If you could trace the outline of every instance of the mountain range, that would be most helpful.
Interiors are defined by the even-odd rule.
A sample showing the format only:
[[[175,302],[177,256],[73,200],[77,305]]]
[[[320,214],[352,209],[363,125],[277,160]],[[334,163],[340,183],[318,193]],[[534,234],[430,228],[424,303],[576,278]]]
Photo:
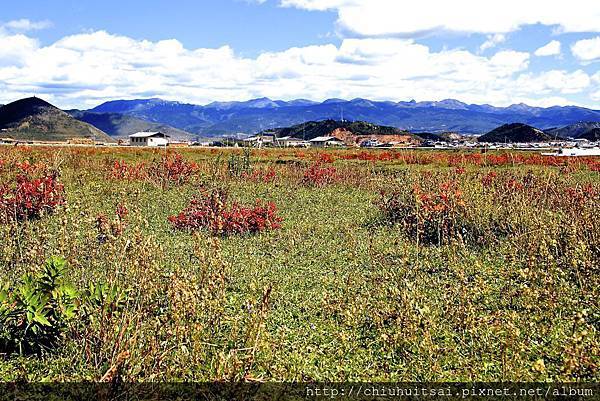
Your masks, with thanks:
[[[95,113],[114,113],[132,116],[149,122],[165,124],[196,135],[207,136],[218,136],[240,132],[251,134],[279,127],[287,127],[309,121],[333,120],[367,121],[376,124],[393,127],[413,132],[456,132],[466,134],[482,134],[508,123],[524,123],[544,130],[573,124],[583,121],[600,121],[600,111],[576,106],[533,107],[523,104],[517,104],[506,107],[497,107],[489,105],[468,104],[455,100],[418,102],[414,101],[405,102],[375,101],[360,98],[351,100],[331,99],[321,102],[300,99],[289,101],[274,100],[263,98],[242,102],[215,102],[202,106],[153,98],[136,100],[117,100],[104,103],[88,111]]]
[[[244,102],[223,102],[200,106],[156,99],[111,101],[87,111],[75,110],[63,111],[39,98],[33,97],[16,101],[0,107],[0,128],[2,135],[20,140],[63,141],[74,138],[86,138],[101,142],[111,142],[140,131],[161,131],[178,140],[187,141],[209,136],[242,136],[260,132],[270,132],[280,136],[292,136],[309,139],[335,132],[361,137],[368,136],[389,138],[396,136],[398,140],[409,141],[456,139],[468,134],[489,132],[481,140],[494,142],[521,141],[541,141],[564,138],[583,138],[594,141],[598,139],[600,131],[600,111],[571,106],[565,107],[538,108],[520,105],[501,108],[484,105],[469,105],[453,100],[438,102],[373,102],[362,99],[348,101],[333,99],[320,103],[302,99],[289,102],[275,101],[265,98]],[[419,121],[412,125],[402,125],[402,121]],[[535,121],[526,125],[518,120]],[[329,114],[334,118],[323,118]],[[338,111],[340,119],[335,118]]]

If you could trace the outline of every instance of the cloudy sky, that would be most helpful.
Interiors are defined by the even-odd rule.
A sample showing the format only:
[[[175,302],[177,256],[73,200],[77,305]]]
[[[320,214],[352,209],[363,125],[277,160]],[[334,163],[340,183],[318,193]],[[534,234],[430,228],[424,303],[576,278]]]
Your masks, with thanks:
[[[471,0],[421,0],[412,2],[393,0],[115,0],[23,0],[5,4],[0,15],[0,104],[35,94],[63,108],[89,108],[107,100],[157,97],[199,104],[215,101],[242,100],[266,96],[275,99],[369,98],[375,100],[440,100],[451,97],[469,103],[486,103],[503,106],[521,102],[542,106],[574,104],[600,109],[600,2],[585,0],[507,0],[494,2]]]

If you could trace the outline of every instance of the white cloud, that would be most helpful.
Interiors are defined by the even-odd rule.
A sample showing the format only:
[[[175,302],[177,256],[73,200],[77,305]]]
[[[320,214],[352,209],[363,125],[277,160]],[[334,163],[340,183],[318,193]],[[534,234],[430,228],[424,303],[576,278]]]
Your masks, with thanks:
[[[530,93],[547,94],[559,93],[564,94],[574,94],[582,92],[590,87],[592,80],[588,74],[581,70],[577,70],[573,72],[569,72],[561,70],[551,70],[535,76],[531,74],[524,74],[518,77],[516,83],[521,89]]]
[[[558,40],[553,40],[551,41],[545,45],[537,49],[534,53],[534,55],[539,56],[548,56],[559,55],[561,52],[561,44]]]
[[[563,95],[583,92],[592,80],[585,72],[552,71],[539,75],[527,73],[530,55],[525,52],[502,50],[488,56],[478,55],[463,49],[452,49],[435,52],[426,46],[407,39],[390,38],[344,39],[338,47],[332,44],[292,48],[279,52],[265,52],[254,58],[240,57],[228,46],[212,49],[187,49],[178,40],[146,41],[100,31],[69,36],[47,46],[40,45],[38,41],[22,34],[0,36],[0,104],[34,94],[64,107],[89,107],[109,99],[155,97],[201,104],[216,100],[240,100],[264,96],[283,99],[306,98],[317,100],[332,97],[352,98],[363,97],[379,100],[437,100],[455,98],[468,102],[504,105],[522,101],[531,104],[544,104],[551,100],[562,103],[567,102]]]
[[[39,21],[32,21],[28,19],[21,19],[9,21],[5,23],[0,23],[0,30],[11,31],[16,31],[21,32],[39,30],[46,29],[52,26],[51,22],[47,20]]]
[[[483,52],[488,49],[493,48],[502,43],[506,41],[506,35],[502,34],[494,34],[492,35],[488,35],[487,39],[480,47],[478,51]]]
[[[38,44],[36,40],[21,34],[16,35],[4,36],[0,32],[0,67],[5,66],[20,66],[28,56],[37,50]]]
[[[593,38],[580,40],[574,43],[571,48],[572,54],[580,60],[586,62],[592,61],[600,59],[600,36],[598,36]]]
[[[474,33],[506,33],[514,31],[525,25],[540,24],[551,26],[557,25],[560,30],[567,32],[600,32],[600,3],[587,0],[572,0],[568,2],[561,0],[507,0],[503,1],[441,0],[422,0],[415,2],[409,2],[394,0],[281,0],[281,6],[294,7],[310,10],[332,10],[338,12],[338,24],[344,30],[362,36],[378,36],[401,35],[407,36],[434,31],[448,31]]]

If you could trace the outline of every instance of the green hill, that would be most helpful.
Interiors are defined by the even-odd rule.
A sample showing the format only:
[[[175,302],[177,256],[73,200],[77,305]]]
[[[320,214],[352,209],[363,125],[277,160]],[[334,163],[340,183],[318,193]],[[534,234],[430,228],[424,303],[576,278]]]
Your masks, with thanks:
[[[8,137],[19,140],[48,141],[66,141],[73,138],[85,138],[101,142],[115,142],[112,138],[102,131],[84,122],[75,119],[65,112],[45,101],[36,97],[32,97],[19,100],[0,107],[0,128],[2,137]]]
[[[499,143],[516,143],[539,142],[544,142],[551,141],[553,137],[539,129],[522,123],[512,123],[503,125],[478,138],[478,142]]]

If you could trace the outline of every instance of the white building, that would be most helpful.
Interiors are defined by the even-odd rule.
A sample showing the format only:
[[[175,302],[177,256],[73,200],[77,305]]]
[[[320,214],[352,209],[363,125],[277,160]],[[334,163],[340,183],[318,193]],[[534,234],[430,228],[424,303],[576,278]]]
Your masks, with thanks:
[[[255,147],[260,148],[264,146],[270,146],[274,144],[275,139],[274,135],[259,135],[251,137],[242,140],[243,145],[249,147]]]
[[[280,147],[309,147],[310,143],[309,142],[302,139],[301,139],[288,136],[284,137],[276,138],[275,141],[276,145]]]
[[[311,146],[318,147],[327,147],[344,146],[345,144],[343,141],[335,137],[331,136],[321,136],[310,140],[309,143],[310,141]]]
[[[138,132],[129,136],[129,142],[130,146],[148,146],[152,147],[161,146],[167,146],[169,143],[169,136],[161,132]]]

